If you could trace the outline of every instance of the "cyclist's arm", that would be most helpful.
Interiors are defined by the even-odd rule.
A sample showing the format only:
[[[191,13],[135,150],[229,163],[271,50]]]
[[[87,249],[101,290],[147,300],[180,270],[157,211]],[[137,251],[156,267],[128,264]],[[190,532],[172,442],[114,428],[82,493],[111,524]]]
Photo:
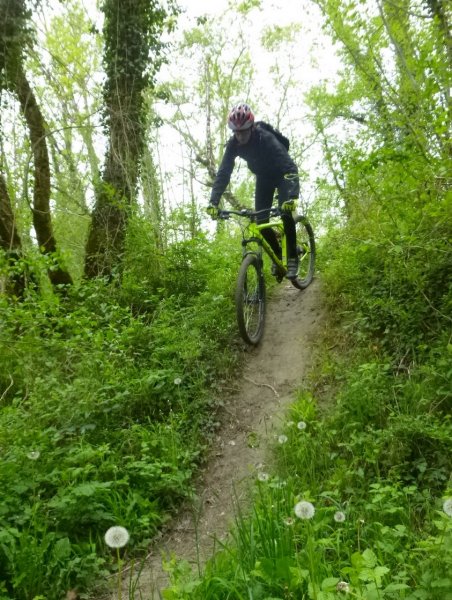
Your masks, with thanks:
[[[298,175],[298,170],[297,166],[290,156],[285,147],[280,143],[278,141],[275,136],[267,132],[262,132],[261,135],[264,141],[266,154],[271,160],[273,168],[284,175],[292,174],[294,175]],[[299,182],[298,177],[287,178],[288,191],[290,198],[298,198],[299,194]]]
[[[210,202],[211,205],[218,206],[222,195],[229,183],[232,172],[234,167],[236,155],[230,143],[227,143],[226,150],[219,168],[211,191]]]

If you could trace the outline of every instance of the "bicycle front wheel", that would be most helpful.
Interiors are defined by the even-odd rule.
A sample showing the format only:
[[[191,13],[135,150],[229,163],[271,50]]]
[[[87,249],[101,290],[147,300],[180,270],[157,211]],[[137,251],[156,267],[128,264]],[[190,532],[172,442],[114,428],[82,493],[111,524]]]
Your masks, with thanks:
[[[292,280],[292,284],[298,289],[303,290],[310,284],[314,276],[316,253],[315,242],[313,230],[306,218],[302,216],[295,217],[296,233],[296,240],[299,263],[299,269],[297,278]]]
[[[245,342],[251,345],[257,345],[263,334],[265,315],[265,282],[262,270],[262,263],[259,257],[254,254],[247,254],[244,258],[241,265],[238,276],[235,299],[239,332]]]

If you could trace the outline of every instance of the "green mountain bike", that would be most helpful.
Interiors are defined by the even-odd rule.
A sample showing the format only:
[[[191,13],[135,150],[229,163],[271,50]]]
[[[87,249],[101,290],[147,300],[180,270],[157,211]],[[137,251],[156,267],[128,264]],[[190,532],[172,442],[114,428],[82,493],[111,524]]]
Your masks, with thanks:
[[[257,224],[257,216],[262,212],[269,211],[254,211],[246,209],[240,211],[230,210],[220,210],[217,218],[228,219],[233,215],[247,219],[247,223],[242,228],[242,237],[243,257],[237,280],[235,298],[238,327],[243,340],[250,345],[257,345],[261,339],[264,331],[266,304],[265,281],[263,267],[263,253],[264,251],[275,265],[275,277],[281,283],[287,272],[287,246],[283,223],[281,219],[281,210],[274,206],[270,211],[270,222],[261,224]],[[296,226],[296,239],[299,262],[299,270],[296,278],[289,281],[298,289],[303,291],[311,282],[314,276],[316,252],[314,234],[311,226],[306,217],[300,215],[294,218]],[[282,259],[278,258],[269,244],[263,236],[262,231],[269,228],[274,228],[282,249]]]

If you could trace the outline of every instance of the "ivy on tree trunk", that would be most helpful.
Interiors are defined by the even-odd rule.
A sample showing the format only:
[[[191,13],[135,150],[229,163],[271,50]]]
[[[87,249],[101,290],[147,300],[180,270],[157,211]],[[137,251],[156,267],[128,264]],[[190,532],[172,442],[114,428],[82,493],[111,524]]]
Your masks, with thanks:
[[[85,275],[89,278],[100,276],[111,276],[114,270],[120,266],[129,214],[135,203],[136,188],[143,151],[145,123],[145,108],[143,100],[143,92],[148,86],[152,87],[154,78],[162,62],[161,55],[163,47],[160,38],[167,14],[161,7],[146,0],[105,0],[103,7],[105,18],[104,34],[105,42],[104,62],[106,73],[106,81],[104,89],[105,111],[105,125],[108,136],[108,143],[102,180],[98,187],[86,248]],[[153,55],[152,62],[148,59],[151,48]]]

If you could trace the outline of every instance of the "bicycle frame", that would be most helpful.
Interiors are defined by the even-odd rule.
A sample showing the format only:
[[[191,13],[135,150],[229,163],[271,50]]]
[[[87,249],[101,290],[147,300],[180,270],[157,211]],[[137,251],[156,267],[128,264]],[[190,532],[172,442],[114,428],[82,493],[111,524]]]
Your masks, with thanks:
[[[261,255],[263,250],[278,267],[283,275],[287,270],[287,252],[286,237],[282,220],[280,219],[270,222],[259,224],[255,222],[257,215],[262,212],[269,212],[269,217],[276,217],[280,215],[280,209],[274,207],[261,211],[241,210],[243,211],[225,210],[220,211],[219,218],[228,219],[231,214],[249,218],[250,222],[245,227],[242,241],[243,255],[252,253]],[[282,260],[277,256],[261,232],[267,229],[277,230],[281,237]],[[256,243],[260,249],[258,252],[247,247],[252,243]]]
[[[254,252],[256,251],[247,248],[250,243],[257,243],[260,248],[263,249],[273,262],[284,272],[287,270],[287,257],[286,238],[282,221],[280,220],[269,223],[259,224],[252,222],[248,224],[247,229],[250,234],[250,237],[244,237],[242,241],[242,246],[244,249],[243,255]],[[261,232],[266,229],[273,229],[280,233],[281,238],[282,260],[277,256],[268,242]]]
[[[277,267],[271,271],[279,283],[288,272],[287,264],[288,260],[287,238],[285,234],[281,209],[274,207],[260,211],[255,211],[244,209],[240,211],[232,210],[218,210],[218,218],[227,220],[232,215],[248,218],[248,222],[241,227],[243,256],[237,278],[235,297],[238,327],[240,333],[244,341],[251,345],[257,345],[262,337],[265,320],[265,283],[262,252],[266,253]],[[315,243],[312,227],[304,216],[294,216],[295,225],[302,223],[302,227],[297,230],[297,256],[300,262],[306,260],[304,272],[300,274],[299,269],[295,277],[290,278],[292,285],[299,290],[304,290],[311,282],[313,277],[315,264]],[[272,228],[280,237],[279,243],[282,251],[282,259],[278,257],[264,236],[265,230]],[[258,214],[269,221],[264,223],[258,223]],[[271,222],[270,217],[281,217]],[[253,243],[258,248],[250,247]]]

